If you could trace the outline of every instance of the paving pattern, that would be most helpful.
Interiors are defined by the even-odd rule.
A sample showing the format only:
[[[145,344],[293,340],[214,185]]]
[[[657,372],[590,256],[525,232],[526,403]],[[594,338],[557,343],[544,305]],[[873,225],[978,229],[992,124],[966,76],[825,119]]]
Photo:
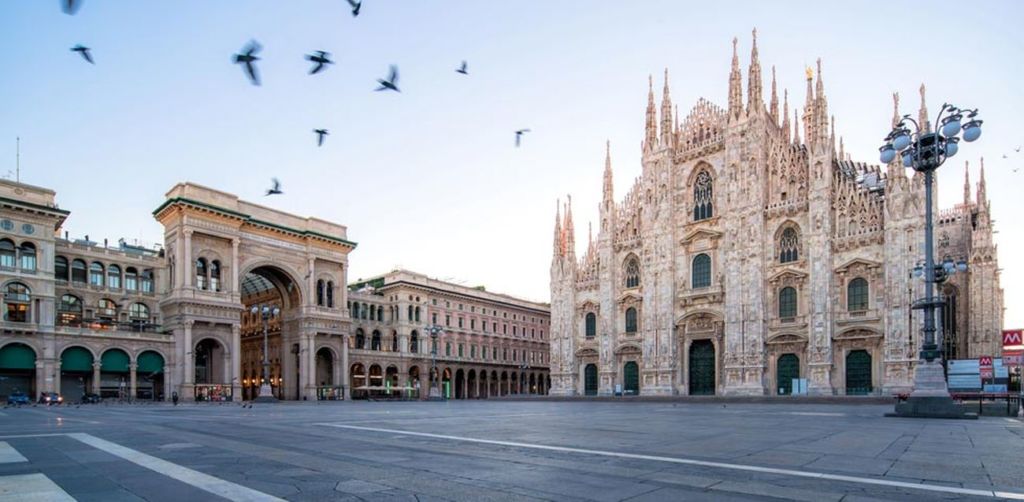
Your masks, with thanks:
[[[704,402],[561,402],[492,400],[437,403],[383,402],[284,403],[243,408],[237,405],[104,405],[8,408],[0,411],[0,500],[158,501],[247,500],[767,500],[943,500],[1024,498],[1024,423],[1016,419],[985,417],[976,421],[925,420],[884,418],[891,405]]]

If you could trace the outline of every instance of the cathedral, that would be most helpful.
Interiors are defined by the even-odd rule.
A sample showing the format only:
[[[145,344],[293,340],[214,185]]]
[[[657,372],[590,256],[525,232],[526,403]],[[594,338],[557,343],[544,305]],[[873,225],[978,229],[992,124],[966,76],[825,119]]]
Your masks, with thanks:
[[[791,115],[786,90],[780,103],[773,67],[766,106],[755,30],[744,99],[743,77],[734,38],[727,108],[700,98],[684,118],[674,111],[666,71],[659,116],[652,83],[648,95],[640,175],[621,200],[614,197],[610,157],[606,157],[597,235],[589,235],[584,255],[577,257],[571,202],[557,207],[551,268],[550,392],[554,395],[871,395],[909,392],[921,342],[922,311],[910,307],[925,291],[918,267],[923,260],[924,177],[895,162],[883,167],[853,161],[836,138],[834,118],[830,118],[821,65],[807,71],[805,103]],[[947,360],[998,354],[1003,311],[998,262],[982,162],[978,184],[972,188],[966,168],[962,203],[935,212],[936,260],[967,261],[968,271],[952,274],[937,287],[946,304],[937,315],[940,341]],[[919,122],[928,123],[922,86]],[[899,95],[894,95],[894,125],[899,119]]]

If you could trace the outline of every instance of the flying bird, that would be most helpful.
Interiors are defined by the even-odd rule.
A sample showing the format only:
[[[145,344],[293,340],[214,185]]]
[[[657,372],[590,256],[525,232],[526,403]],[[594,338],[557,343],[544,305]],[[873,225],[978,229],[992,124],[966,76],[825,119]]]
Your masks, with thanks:
[[[238,64],[244,64],[246,72],[252,84],[259,86],[260,80],[254,63],[260,59],[255,55],[263,48],[257,41],[253,40],[244,48],[242,53],[234,55],[234,62]]]
[[[1019,146],[1015,148],[1015,152],[1019,153],[1021,149],[1021,146]]]
[[[65,14],[72,15],[76,14],[81,5],[81,0],[61,0],[61,6],[62,10]]]
[[[70,50],[74,52],[78,52],[85,60],[91,64],[95,64],[90,52],[90,48],[78,44],[71,48]]]
[[[467,67],[467,63],[464,59],[461,64],[460,68],[456,69],[455,71],[462,74],[467,75],[468,75]]]
[[[284,193],[281,189],[281,184],[277,178],[272,178],[272,188],[267,189],[265,196],[275,195]]]
[[[357,17],[359,14],[362,2],[361,0],[359,1],[351,0],[347,0],[349,4],[352,8],[352,13],[353,17]]]
[[[520,146],[522,137],[524,133],[530,132],[530,129],[521,129],[516,131],[515,132],[515,146],[518,147]]]
[[[324,140],[325,136],[329,135],[328,129],[314,129],[314,131],[318,137],[317,141],[318,147],[323,145]]]
[[[316,65],[310,70],[309,74],[315,74],[324,69],[325,65],[332,64],[334,63],[329,59],[330,53],[323,51],[315,51],[315,54],[306,55],[305,58],[309,61],[316,63]]]
[[[1002,157],[1003,159],[1007,159],[1009,157],[1005,154],[1003,154]]]
[[[387,79],[378,79],[379,87],[374,90],[379,91],[392,90],[396,92],[401,92],[397,86],[398,78],[398,69],[396,65],[390,65],[389,75]]]

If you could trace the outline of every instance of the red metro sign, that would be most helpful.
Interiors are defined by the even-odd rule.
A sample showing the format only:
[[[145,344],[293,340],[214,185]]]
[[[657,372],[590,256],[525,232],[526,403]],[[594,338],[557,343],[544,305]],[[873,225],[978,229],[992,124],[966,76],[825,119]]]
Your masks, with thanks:
[[[1004,350],[1011,349],[1009,350],[1018,349],[1024,349],[1024,330],[1019,329],[1015,330],[1004,330],[1002,333],[1003,346]]]

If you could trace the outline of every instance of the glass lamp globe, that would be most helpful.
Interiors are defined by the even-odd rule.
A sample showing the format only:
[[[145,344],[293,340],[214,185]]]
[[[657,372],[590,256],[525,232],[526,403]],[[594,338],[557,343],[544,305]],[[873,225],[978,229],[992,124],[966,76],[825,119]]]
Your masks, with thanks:
[[[966,272],[968,268],[966,261],[960,260],[957,264],[957,270],[961,272]]]
[[[957,138],[952,138],[947,141],[945,147],[945,153],[947,157],[951,157],[955,155],[958,151]]]
[[[896,156],[896,152],[891,144],[887,144],[880,148],[880,160],[883,164],[887,164],[891,162]]]
[[[907,167],[912,167],[913,162],[913,158],[912,154],[908,153],[905,153],[902,157],[902,161],[904,166]]]
[[[971,121],[964,126],[963,137],[965,141],[972,142],[976,140],[980,137],[981,133],[980,124],[981,126],[981,121]]]
[[[941,130],[943,135],[947,137],[952,137],[956,135],[960,132],[961,124],[959,118],[952,118],[944,123]]]
[[[910,143],[910,139],[909,135],[902,131],[893,139],[892,146],[897,150],[902,150],[907,147]]]

